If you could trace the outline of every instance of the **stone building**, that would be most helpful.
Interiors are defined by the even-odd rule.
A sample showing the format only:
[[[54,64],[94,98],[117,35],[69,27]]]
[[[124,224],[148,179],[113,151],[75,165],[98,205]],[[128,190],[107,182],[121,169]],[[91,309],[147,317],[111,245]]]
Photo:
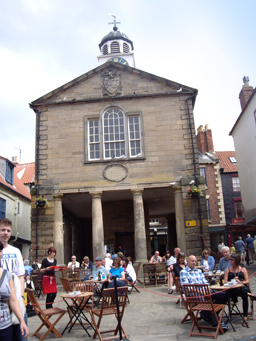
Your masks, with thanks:
[[[100,45],[100,51],[105,60],[98,58],[101,65],[41,97],[29,104],[36,114],[36,153],[37,195],[44,195],[49,202],[49,206],[45,208],[35,208],[32,203],[32,243],[38,245],[38,258],[44,257],[49,246],[56,246],[58,263],[67,263],[71,255],[75,253],[79,261],[83,256],[95,257],[104,255],[104,244],[114,248],[120,246],[137,261],[146,261],[151,256],[150,245],[149,219],[158,217],[167,219],[168,225],[168,248],[178,246],[186,253],[202,254],[202,233],[209,243],[208,223],[205,198],[193,199],[186,196],[191,180],[200,183],[198,159],[194,127],[193,110],[197,93],[196,89],[157,76],[135,68],[133,62],[128,62],[128,53],[131,59],[133,55],[133,42],[114,25],[114,32],[104,37]],[[203,181],[199,185],[200,189],[205,190]]]

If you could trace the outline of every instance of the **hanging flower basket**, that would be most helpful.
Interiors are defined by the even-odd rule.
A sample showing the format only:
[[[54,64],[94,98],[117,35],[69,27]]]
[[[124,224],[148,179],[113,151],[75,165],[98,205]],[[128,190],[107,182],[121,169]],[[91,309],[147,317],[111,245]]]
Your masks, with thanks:
[[[46,199],[41,196],[37,198],[36,198],[34,202],[38,207],[43,207],[48,206],[48,201]]]
[[[197,198],[202,196],[202,192],[197,186],[193,185],[189,188],[191,189],[188,189],[187,193],[187,197]]]

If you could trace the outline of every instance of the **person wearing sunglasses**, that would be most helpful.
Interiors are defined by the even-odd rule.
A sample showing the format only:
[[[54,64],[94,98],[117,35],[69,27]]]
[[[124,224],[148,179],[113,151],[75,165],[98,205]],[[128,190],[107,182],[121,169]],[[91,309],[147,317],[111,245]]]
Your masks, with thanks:
[[[204,250],[202,253],[202,257],[200,265],[203,266],[204,266],[203,272],[213,271],[215,266],[215,261],[213,257],[209,255],[209,251],[208,250]]]
[[[241,255],[238,253],[235,254],[231,254],[230,259],[231,267],[225,270],[224,278],[224,282],[228,283],[227,282],[232,280],[235,279],[237,283],[243,284],[243,286],[238,288],[231,288],[228,292],[233,301],[236,302],[238,297],[241,297],[242,299],[243,312],[245,321],[247,322],[248,308],[248,296],[250,296],[254,301],[256,298],[256,296],[251,294],[249,286],[249,278],[248,273],[246,268],[240,266],[241,262]],[[247,323],[243,322],[242,326],[247,328],[248,324]]]

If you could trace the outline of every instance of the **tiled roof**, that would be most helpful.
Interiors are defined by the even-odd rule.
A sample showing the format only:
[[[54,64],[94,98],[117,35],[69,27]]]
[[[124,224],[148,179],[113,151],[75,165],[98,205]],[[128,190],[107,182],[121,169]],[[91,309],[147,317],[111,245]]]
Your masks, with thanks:
[[[34,163],[18,164],[17,164],[14,170],[18,177],[22,182],[24,184],[26,184],[34,182],[35,174],[35,163],[33,162]]]
[[[218,159],[219,159],[220,167],[224,169],[224,172],[238,172],[238,170],[237,163],[232,163],[229,158],[232,157],[236,158],[236,154],[235,151],[216,151],[215,154]]]
[[[31,164],[26,164],[16,165],[16,167],[14,167],[13,180],[13,185],[12,185],[5,181],[4,177],[0,173],[0,184],[25,197],[30,200],[31,196],[29,191],[24,184],[25,183],[29,183],[34,181],[35,165],[34,163],[29,163]],[[8,159],[1,157],[2,158],[8,160]]]

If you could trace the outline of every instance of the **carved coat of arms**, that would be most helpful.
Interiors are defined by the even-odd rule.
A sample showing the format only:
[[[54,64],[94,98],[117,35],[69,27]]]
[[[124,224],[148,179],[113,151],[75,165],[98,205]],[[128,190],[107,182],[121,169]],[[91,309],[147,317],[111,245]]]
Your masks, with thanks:
[[[108,69],[108,70],[102,73],[102,81],[103,95],[110,96],[121,94],[122,90],[122,86],[121,73],[117,73],[117,70],[115,69]]]

